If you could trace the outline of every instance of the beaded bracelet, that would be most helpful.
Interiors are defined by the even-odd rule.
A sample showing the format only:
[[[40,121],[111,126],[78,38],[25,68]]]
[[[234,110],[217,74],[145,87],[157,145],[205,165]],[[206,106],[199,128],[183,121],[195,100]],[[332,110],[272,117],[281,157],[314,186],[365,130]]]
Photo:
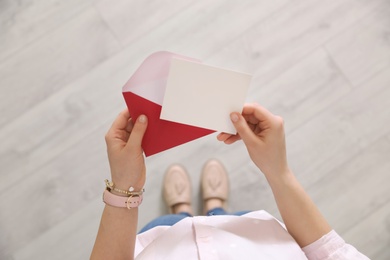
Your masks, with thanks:
[[[123,190],[116,188],[114,183],[113,182],[106,179],[105,181],[106,185],[106,187],[109,191],[113,190],[120,193],[125,194],[128,196],[138,196],[142,195],[145,191],[144,187],[141,191],[134,191],[134,188],[132,187],[131,186],[129,190]]]

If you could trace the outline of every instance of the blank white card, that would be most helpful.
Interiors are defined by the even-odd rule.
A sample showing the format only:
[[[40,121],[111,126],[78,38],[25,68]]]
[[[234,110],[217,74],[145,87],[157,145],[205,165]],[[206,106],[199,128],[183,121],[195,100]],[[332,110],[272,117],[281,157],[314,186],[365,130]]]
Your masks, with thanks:
[[[206,65],[200,63],[177,59],[172,59],[165,92],[160,118],[166,120],[232,134],[236,134],[236,130],[230,120],[230,113],[235,111],[241,113],[243,108],[250,83],[251,75]]]

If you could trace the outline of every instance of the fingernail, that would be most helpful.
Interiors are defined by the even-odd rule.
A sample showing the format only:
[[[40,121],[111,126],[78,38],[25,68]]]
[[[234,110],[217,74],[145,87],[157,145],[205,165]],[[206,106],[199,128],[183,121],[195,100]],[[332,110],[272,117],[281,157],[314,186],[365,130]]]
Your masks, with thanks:
[[[139,120],[140,123],[145,123],[146,121],[146,116],[145,115],[141,115],[138,120]]]
[[[230,115],[232,121],[234,122],[238,122],[239,118],[237,115],[238,114],[232,113],[231,116]]]

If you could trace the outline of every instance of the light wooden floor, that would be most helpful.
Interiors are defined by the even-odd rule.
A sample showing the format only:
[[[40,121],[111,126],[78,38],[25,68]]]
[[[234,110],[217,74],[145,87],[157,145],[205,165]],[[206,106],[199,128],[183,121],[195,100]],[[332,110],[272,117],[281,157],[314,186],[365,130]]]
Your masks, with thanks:
[[[105,150],[104,135],[114,118],[125,106],[121,93],[122,86],[146,56],[157,50],[167,50],[198,58],[209,64],[245,71],[254,75],[248,100],[258,102],[285,118],[289,161],[295,173],[334,228],[349,242],[373,259],[390,259],[390,68],[390,0],[284,0],[204,1],[186,0],[153,1],[66,0],[26,1],[3,0],[0,4],[0,172],[0,259],[88,259],[94,241],[102,209],[101,194],[109,171]],[[196,208],[200,209],[198,181],[202,164],[213,156],[224,162],[230,174],[232,194],[230,201],[230,210],[265,209],[278,216],[271,192],[262,176],[250,161],[242,144],[227,146],[218,143],[212,135],[147,159],[148,175],[145,199],[140,211],[140,226],[166,211],[161,198],[161,183],[164,171],[172,163],[179,162],[187,167],[192,177],[194,190],[193,200]]]

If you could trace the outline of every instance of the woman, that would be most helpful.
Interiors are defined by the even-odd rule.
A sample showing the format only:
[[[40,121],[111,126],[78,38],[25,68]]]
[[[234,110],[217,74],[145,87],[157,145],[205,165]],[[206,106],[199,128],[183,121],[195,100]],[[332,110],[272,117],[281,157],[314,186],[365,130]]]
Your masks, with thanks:
[[[169,205],[172,211],[178,213],[188,213],[189,216],[182,216],[173,224],[153,226],[137,236],[138,205],[142,202],[142,192],[145,182],[146,172],[141,144],[143,135],[147,128],[147,118],[142,114],[133,126],[127,110],[123,111],[115,121],[106,136],[112,181],[105,192],[106,205],[104,209],[96,241],[92,252],[91,259],[173,259],[260,259],[369,259],[344,241],[330,226],[298,182],[287,164],[283,119],[274,115],[258,104],[249,104],[244,107],[242,114],[232,112],[231,119],[237,131],[236,135],[222,133],[217,136],[218,140],[230,144],[242,139],[252,160],[265,176],[272,190],[285,226],[264,211],[251,212],[241,216],[230,216],[190,217],[192,213],[187,201],[173,200]],[[223,195],[206,200],[206,209],[222,208],[224,199]],[[127,203],[126,206],[117,204],[109,198],[116,198]]]

